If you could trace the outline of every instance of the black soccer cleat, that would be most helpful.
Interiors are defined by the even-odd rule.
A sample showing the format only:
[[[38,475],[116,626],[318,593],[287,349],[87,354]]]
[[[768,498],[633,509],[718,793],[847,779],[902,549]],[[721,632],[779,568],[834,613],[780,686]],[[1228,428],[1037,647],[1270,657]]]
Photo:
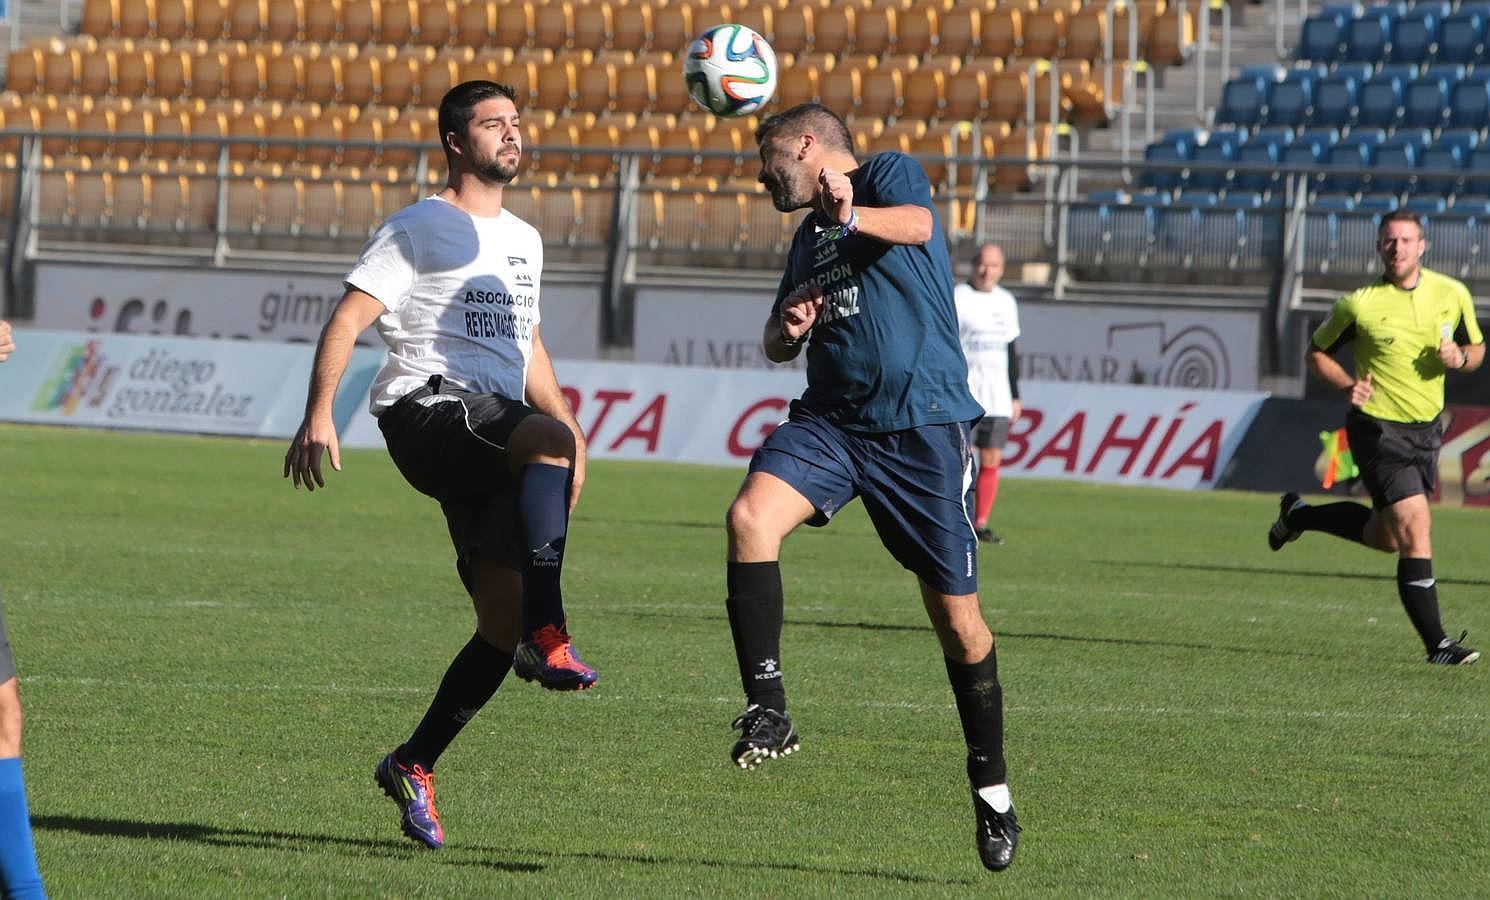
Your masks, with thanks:
[[[973,802],[977,822],[975,836],[978,852],[983,865],[991,871],[1001,871],[1012,865],[1018,845],[1021,830],[1013,805],[1004,813],[997,812],[974,791]]]
[[[1003,545],[1005,542],[1003,538],[986,527],[976,529],[976,536],[978,541],[995,545]]]
[[[1438,645],[1436,649],[1428,654],[1426,660],[1429,664],[1455,666],[1472,664],[1479,658],[1480,654],[1477,650],[1463,646],[1461,642],[1468,636],[1465,630],[1457,640],[1445,637]]]
[[[753,703],[730,726],[742,732],[741,738],[735,743],[731,751],[731,758],[740,768],[748,770],[756,767],[766,760],[788,755],[797,750],[800,744],[799,737],[786,713],[769,709]]]
[[[1268,544],[1270,549],[1275,552],[1281,549],[1286,543],[1296,540],[1302,532],[1293,528],[1288,522],[1288,517],[1294,512],[1309,505],[1302,500],[1299,494],[1292,492],[1287,492],[1280,497],[1280,511],[1278,519],[1271,525],[1268,534]]]

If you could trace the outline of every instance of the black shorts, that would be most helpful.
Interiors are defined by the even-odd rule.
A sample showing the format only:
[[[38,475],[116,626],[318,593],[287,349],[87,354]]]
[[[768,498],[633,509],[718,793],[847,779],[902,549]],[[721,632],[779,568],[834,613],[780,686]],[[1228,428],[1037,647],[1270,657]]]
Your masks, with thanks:
[[[1378,419],[1352,408],[1346,419],[1347,437],[1352,455],[1376,509],[1381,509],[1414,495],[1431,495],[1435,482],[1443,429],[1437,421],[1425,423],[1398,423]]]
[[[506,445],[517,424],[537,411],[518,401],[492,394],[452,389],[435,376],[427,386],[421,387],[399,399],[378,417],[379,427],[395,465],[414,488],[440,502],[457,555],[458,569],[469,587],[468,560],[479,557],[513,569],[520,568],[523,555],[517,496],[517,477],[509,470]]]
[[[972,432],[972,441],[974,446],[981,449],[1003,449],[1006,444],[1011,424],[1011,418],[1000,416],[986,416],[978,421]]]

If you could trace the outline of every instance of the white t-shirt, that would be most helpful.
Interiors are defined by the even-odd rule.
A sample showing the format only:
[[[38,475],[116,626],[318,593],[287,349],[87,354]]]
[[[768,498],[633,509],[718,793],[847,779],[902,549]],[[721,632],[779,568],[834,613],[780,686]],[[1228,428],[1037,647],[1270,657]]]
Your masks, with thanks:
[[[540,320],[538,299],[543,258],[542,239],[534,228],[507,210],[495,217],[476,217],[434,195],[394,213],[376,230],[345,279],[346,286],[369,293],[387,308],[375,325],[389,348],[387,360],[371,386],[371,410],[376,416],[403,395],[426,383],[432,375],[441,374],[456,387],[523,400],[533,334]]]
[[[1009,359],[1008,347],[1020,334],[1017,306],[1014,295],[996,284],[989,292],[978,291],[967,283],[959,283],[953,292],[959,323],[959,336],[968,363],[970,391],[989,417],[1012,417],[1012,392],[1008,376]]]

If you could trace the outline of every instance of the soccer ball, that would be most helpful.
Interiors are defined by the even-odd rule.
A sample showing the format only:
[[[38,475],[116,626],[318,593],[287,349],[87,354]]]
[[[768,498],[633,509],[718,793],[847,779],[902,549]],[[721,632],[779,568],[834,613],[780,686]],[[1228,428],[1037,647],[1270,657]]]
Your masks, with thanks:
[[[692,99],[709,112],[722,117],[736,117],[752,114],[769,101],[775,91],[777,80],[777,62],[772,48],[759,34],[741,24],[726,24],[708,28],[692,41],[684,61],[684,76]]]

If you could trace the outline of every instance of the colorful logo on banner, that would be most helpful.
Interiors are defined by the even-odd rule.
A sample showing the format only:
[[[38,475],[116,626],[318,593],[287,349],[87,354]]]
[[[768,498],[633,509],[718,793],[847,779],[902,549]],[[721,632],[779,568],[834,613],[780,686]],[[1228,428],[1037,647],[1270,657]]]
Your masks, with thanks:
[[[98,340],[91,340],[81,345],[72,345],[61,350],[51,372],[34,397],[31,408],[36,412],[60,411],[64,415],[72,415],[86,397],[91,397],[90,405],[98,406],[107,393],[108,387],[119,371],[118,366],[109,365]]]
[[[1345,429],[1341,428],[1331,432],[1320,432],[1319,437],[1323,446],[1323,450],[1316,463],[1316,474],[1321,478],[1321,487],[1328,491],[1337,483],[1348,483],[1359,477],[1359,469],[1354,461]]]
[[[1446,409],[1445,432],[1439,457],[1438,480],[1439,502],[1452,505],[1457,504],[1480,506],[1490,505],[1490,407],[1452,405]]]

